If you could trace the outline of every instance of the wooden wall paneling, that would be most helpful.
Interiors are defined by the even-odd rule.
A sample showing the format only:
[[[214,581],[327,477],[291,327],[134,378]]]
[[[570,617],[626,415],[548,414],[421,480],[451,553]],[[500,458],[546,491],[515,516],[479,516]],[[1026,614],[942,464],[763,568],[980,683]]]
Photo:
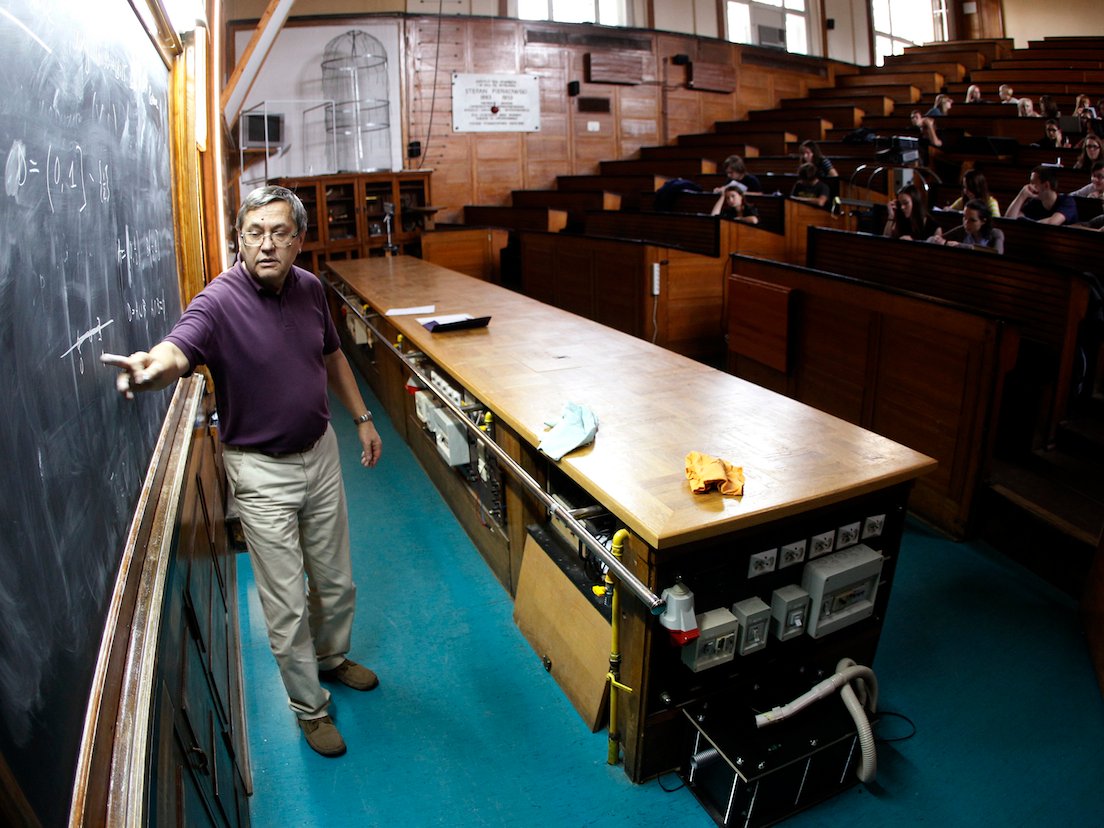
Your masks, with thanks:
[[[591,276],[594,294],[593,311],[589,318],[616,329],[640,337],[645,337],[645,318],[642,285],[646,284],[648,264],[653,258],[653,249],[642,246],[628,256],[623,245],[616,243],[602,243],[593,248],[590,256]]]
[[[672,87],[665,90],[664,100],[661,105],[659,144],[674,144],[679,135],[699,133],[710,128],[703,124],[703,117],[701,108],[702,94],[684,87]]]
[[[467,25],[470,36],[467,40],[470,50],[470,68],[465,70],[480,73],[501,73],[510,74],[522,71],[522,50],[520,34],[521,28],[519,23],[513,19],[482,19],[482,25]]]
[[[557,307],[590,319],[594,318],[597,299],[594,286],[596,277],[592,244],[585,246],[561,245],[555,247],[551,258],[554,266],[552,273],[553,285],[552,290],[553,304]]]
[[[870,384],[868,357],[871,329],[874,323],[873,313],[865,307],[841,305],[838,301],[826,301],[823,297],[800,291],[797,300],[798,313],[794,320],[795,341],[794,362],[802,367],[792,383],[792,396],[818,409],[854,423],[862,422],[866,399],[865,390]]]
[[[516,189],[522,172],[525,167],[526,143],[522,133],[486,133],[473,140],[472,152],[475,183],[474,202],[480,204],[496,204],[505,202],[511,190]]]
[[[772,107],[776,98],[770,75],[764,72],[742,66],[738,74],[738,102],[733,118],[738,120],[745,117],[748,111],[758,109],[768,109]]]
[[[527,154],[516,189],[554,188],[555,176],[573,168],[572,120],[575,108],[566,90],[568,81],[580,79],[581,75],[575,73],[570,50],[541,44],[527,44],[522,54],[524,72],[538,76],[541,99],[541,132],[526,135]]]
[[[634,50],[594,50],[586,52],[584,56],[585,78],[590,83],[623,84],[640,84],[644,79],[646,53]]]
[[[661,142],[660,127],[660,112],[659,89],[654,85],[643,85],[622,89],[619,98],[619,114],[618,118],[620,158],[630,158],[635,156],[640,147],[655,145]]]
[[[710,360],[720,356],[723,346],[724,305],[723,301],[727,264],[724,260],[667,248],[659,250],[665,263],[661,277],[661,299],[660,313],[667,327],[659,340],[669,349],[696,358]]]
[[[736,90],[736,71],[729,63],[710,63],[695,61],[690,64],[688,85],[696,90],[729,94]]]
[[[635,39],[642,49],[596,46],[578,27],[543,24],[535,35],[534,25],[508,19],[411,18],[406,22],[407,140],[421,140],[424,153],[419,166],[434,169],[434,203],[442,207],[438,221],[459,221],[463,204],[506,204],[509,190],[552,187],[556,175],[593,173],[599,161],[633,157],[640,147],[673,144],[679,135],[707,132],[716,121],[742,119],[750,109],[771,108],[783,97],[802,97],[812,87],[831,86],[833,64],[791,56],[780,58],[763,50],[684,35],[655,32]],[[451,72],[524,72],[540,79],[541,130],[517,135],[517,144],[494,143],[498,157],[491,157],[487,134],[453,134],[451,120]],[[709,92],[688,88],[689,68],[670,61],[675,54],[686,54],[699,68],[713,66],[734,79],[733,93]],[[570,81],[580,81],[582,96],[608,99],[611,113],[578,112],[577,100],[566,93]],[[608,69],[629,58],[634,70],[629,76],[608,77]],[[597,132],[587,130],[590,123],[598,123]],[[504,161],[507,148],[513,169]]]
[[[443,207],[436,220],[447,222],[459,220],[460,206],[471,202],[476,182],[468,135],[453,134],[451,105],[452,73],[468,71],[469,53],[467,43],[470,27],[467,22],[445,18],[414,18],[406,27],[406,58],[408,83],[406,101],[408,131],[407,140],[421,140],[423,149],[419,167],[434,169],[435,203]]]
[[[557,265],[555,261],[556,239],[552,234],[519,231],[521,254],[521,292],[525,295],[547,304],[555,304],[554,286],[556,282],[556,271]]]
[[[790,302],[792,290],[788,287],[736,275],[730,281],[727,301],[729,333],[728,347],[731,352],[744,355],[781,373],[788,373]]]

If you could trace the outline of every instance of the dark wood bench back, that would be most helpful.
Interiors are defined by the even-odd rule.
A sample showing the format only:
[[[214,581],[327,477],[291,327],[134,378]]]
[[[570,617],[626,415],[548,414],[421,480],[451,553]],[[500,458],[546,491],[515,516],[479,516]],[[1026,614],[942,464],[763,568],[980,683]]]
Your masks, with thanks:
[[[942,299],[997,315],[1017,324],[1024,336],[1060,350],[1066,338],[1071,302],[1088,287],[1083,275],[1063,267],[1049,266],[979,252],[860,234],[853,234],[822,228],[809,230],[808,265],[819,270],[838,273]]]
[[[648,242],[654,244],[669,246],[709,256],[720,256],[720,217],[703,214],[633,211],[590,211],[585,214],[583,231],[587,236],[605,237]]]
[[[765,195],[748,196],[748,201],[755,206],[759,214],[758,227],[769,232],[780,234],[784,233],[785,209],[785,196]],[[675,196],[672,213],[710,214],[718,196],[710,192],[697,193],[691,192],[682,192]],[[655,196],[649,192],[641,195],[641,211],[655,211]]]
[[[910,499],[910,508],[952,534],[964,534],[988,452],[988,440],[1000,401],[1005,328],[994,317],[882,285],[797,266],[733,255],[727,302],[729,372],[857,424],[928,454],[939,462],[937,469],[919,480]]]

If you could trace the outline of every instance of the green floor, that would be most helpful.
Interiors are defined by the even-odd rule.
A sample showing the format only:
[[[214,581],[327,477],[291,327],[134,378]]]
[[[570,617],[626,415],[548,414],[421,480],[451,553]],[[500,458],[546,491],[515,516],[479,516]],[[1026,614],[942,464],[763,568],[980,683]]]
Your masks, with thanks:
[[[320,758],[305,745],[288,706],[268,645],[247,556],[239,555],[244,674],[254,790],[250,808],[253,826],[667,826],[708,826],[714,823],[691,795],[674,776],[634,787],[620,768],[606,765],[606,733],[590,733],[511,621],[511,603],[414,459],[381,415],[384,456],[376,470],[361,469],[352,427],[341,417],[335,424],[343,447],[359,597],[352,656],[379,671],[382,687],[366,695],[338,686],[335,717],[350,749],[341,759]],[[1076,609],[1069,599],[979,546],[951,543],[913,523],[906,534],[875,670],[881,686],[881,709],[904,714],[916,725],[913,738],[880,746],[877,783],[856,787],[786,821],[786,825],[943,826],[1101,826],[1104,822],[1104,705],[1086,651]],[[908,730],[902,719],[886,717],[877,727],[878,736],[894,737]]]

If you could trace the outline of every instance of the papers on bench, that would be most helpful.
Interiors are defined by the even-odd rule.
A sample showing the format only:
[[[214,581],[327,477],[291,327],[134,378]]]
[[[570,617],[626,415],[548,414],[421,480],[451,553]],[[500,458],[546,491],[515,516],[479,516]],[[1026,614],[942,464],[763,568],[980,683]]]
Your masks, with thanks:
[[[432,317],[417,317],[416,320],[428,330],[434,333],[475,328],[486,327],[490,320],[491,316],[475,317],[466,313],[459,314],[449,314]]]

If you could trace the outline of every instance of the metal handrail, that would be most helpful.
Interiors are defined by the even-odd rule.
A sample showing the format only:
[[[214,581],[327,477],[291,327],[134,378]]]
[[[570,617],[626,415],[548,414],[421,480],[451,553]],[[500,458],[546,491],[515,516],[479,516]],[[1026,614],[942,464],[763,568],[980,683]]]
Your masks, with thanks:
[[[454,413],[476,439],[480,441],[517,480],[547,508],[550,517],[558,517],[578,539],[606,565],[608,569],[656,616],[665,610],[666,601],[654,593],[617,559],[605,547],[575,516],[579,510],[568,509],[550,495],[486,433],[470,419],[461,407],[439,390],[414,362],[414,357],[421,356],[420,352],[407,354],[388,340],[362,311],[358,304],[345,295],[334,281],[328,278],[324,282],[375,336],[376,341],[386,346],[402,361],[410,372],[450,410]]]

